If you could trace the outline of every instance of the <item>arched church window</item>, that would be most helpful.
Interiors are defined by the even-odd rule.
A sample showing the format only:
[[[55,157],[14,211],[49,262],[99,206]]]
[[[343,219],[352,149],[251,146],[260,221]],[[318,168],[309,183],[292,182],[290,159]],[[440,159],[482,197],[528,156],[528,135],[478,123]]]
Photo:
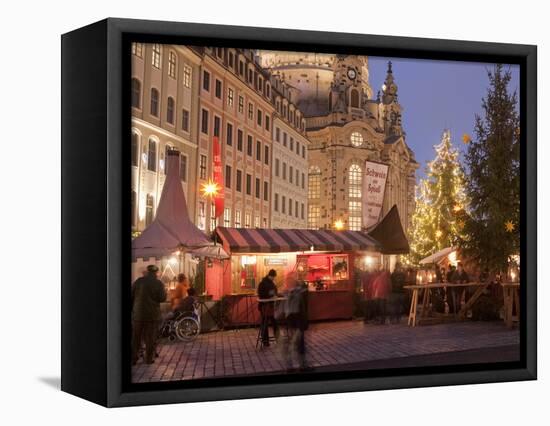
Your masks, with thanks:
[[[349,197],[348,206],[348,225],[350,230],[361,230],[362,224],[362,205],[361,201],[362,191],[362,168],[357,164],[352,164],[349,169],[348,174],[348,193]]]
[[[308,198],[313,199],[321,198],[320,197],[321,171],[319,166],[312,166],[309,168],[308,183]]]
[[[351,97],[351,107],[354,108],[359,108],[359,94],[357,90],[356,89],[352,89],[350,99]]]
[[[357,147],[361,146],[363,143],[363,137],[361,133],[359,132],[353,132],[350,137],[350,141],[352,145],[352,146]]]

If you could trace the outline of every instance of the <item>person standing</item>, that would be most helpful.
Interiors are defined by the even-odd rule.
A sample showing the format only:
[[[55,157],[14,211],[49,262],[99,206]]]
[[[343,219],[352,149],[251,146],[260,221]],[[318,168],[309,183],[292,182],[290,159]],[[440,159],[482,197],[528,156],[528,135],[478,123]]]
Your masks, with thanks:
[[[133,338],[132,345],[132,363],[134,366],[137,362],[142,340],[145,344],[145,363],[150,364],[154,363],[155,346],[159,325],[161,318],[160,303],[165,302],[167,297],[164,285],[158,278],[158,273],[159,269],[154,265],[149,265],[145,276],[139,278],[133,283],[131,296],[132,302]]]
[[[259,302],[258,307],[261,317],[261,333],[262,345],[266,347],[269,346],[269,338],[268,327],[270,321],[272,323],[273,331],[275,338],[278,338],[279,333],[278,326],[274,313],[274,302]],[[265,277],[263,278],[258,286],[257,295],[258,293],[258,299],[269,299],[278,296],[277,288],[274,282],[274,280],[277,274],[275,270],[271,269]]]

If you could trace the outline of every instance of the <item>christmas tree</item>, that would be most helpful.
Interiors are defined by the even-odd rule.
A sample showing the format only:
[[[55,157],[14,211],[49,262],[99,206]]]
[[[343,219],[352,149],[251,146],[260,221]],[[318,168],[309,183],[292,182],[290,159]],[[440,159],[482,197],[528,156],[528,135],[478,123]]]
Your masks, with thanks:
[[[464,179],[460,163],[458,150],[452,146],[450,130],[446,130],[443,135],[441,143],[435,147],[436,155],[435,159],[428,164],[426,172],[427,177],[421,180],[416,194],[416,208],[412,220],[412,229],[409,236],[411,252],[407,262],[416,265],[419,260],[444,248],[456,245],[460,237],[464,227],[465,210]]]
[[[502,273],[506,271],[510,257],[519,253],[519,205],[520,201],[519,138],[519,117],[517,111],[517,92],[509,93],[508,86],[512,75],[500,65],[496,65],[492,71],[487,71],[490,84],[486,96],[482,100],[483,116],[475,116],[475,138],[469,143],[465,159],[469,173],[466,183],[466,190],[469,200],[468,219],[465,226],[465,235],[460,244],[466,255],[479,260],[481,268],[488,268],[491,273]]]

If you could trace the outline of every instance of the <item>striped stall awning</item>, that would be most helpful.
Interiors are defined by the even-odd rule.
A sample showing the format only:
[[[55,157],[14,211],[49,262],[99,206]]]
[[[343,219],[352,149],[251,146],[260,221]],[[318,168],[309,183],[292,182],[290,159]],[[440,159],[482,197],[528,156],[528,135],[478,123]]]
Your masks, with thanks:
[[[216,227],[216,234],[222,241],[225,249],[231,253],[271,253],[305,251],[313,250],[318,251],[380,251],[379,243],[365,233],[358,231],[311,230],[307,229],[272,229],[250,228],[238,228]]]

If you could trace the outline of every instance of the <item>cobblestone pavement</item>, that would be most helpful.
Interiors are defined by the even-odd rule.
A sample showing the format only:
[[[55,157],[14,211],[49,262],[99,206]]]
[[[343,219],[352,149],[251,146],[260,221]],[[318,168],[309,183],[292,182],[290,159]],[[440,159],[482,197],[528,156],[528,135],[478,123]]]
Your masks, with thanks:
[[[361,321],[339,321],[311,324],[306,334],[308,361],[313,367],[321,367],[395,358],[513,345],[519,344],[519,332],[517,328],[509,329],[501,322],[466,322],[419,326],[412,328],[404,324],[381,325],[365,324]],[[284,370],[282,349],[283,345],[273,344],[269,348],[256,349],[257,327],[200,334],[194,342],[158,342],[159,355],[154,364],[146,365],[141,360],[132,368],[132,382],[152,382],[228,376],[233,375],[254,375]]]

